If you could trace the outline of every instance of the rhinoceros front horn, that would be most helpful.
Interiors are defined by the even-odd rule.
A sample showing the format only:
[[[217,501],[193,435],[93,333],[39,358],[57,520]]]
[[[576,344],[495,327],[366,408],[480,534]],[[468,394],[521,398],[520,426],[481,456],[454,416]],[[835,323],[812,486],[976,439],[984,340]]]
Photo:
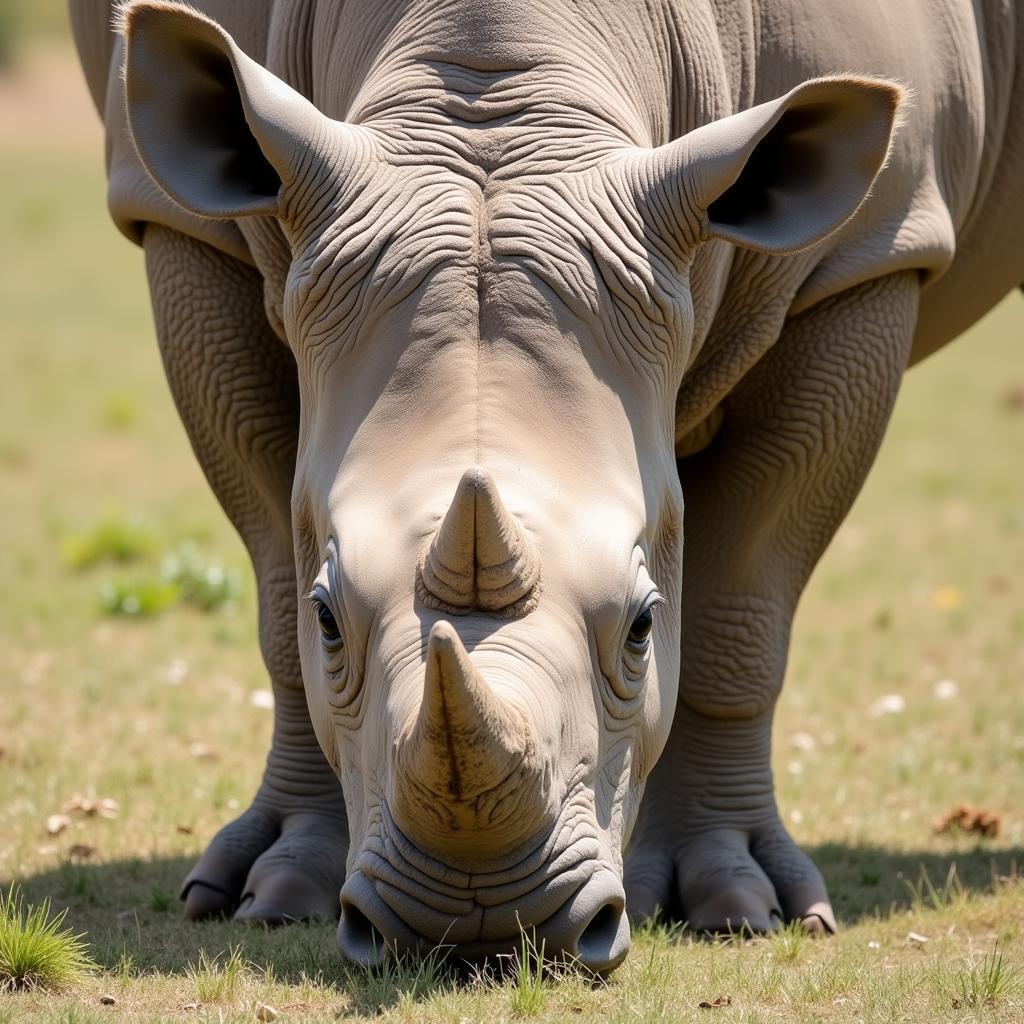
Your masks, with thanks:
[[[545,761],[539,750],[535,731],[524,712],[497,695],[474,665],[451,624],[440,621],[433,626],[428,642],[422,702],[403,734],[397,738],[390,799],[392,815],[404,832],[428,849],[461,857],[496,856],[534,834],[547,812]]]
[[[506,616],[524,614],[533,608],[539,589],[540,563],[535,546],[523,529],[502,504],[491,475],[479,468],[473,468],[463,474],[448,512],[440,525],[420,566],[418,585],[419,596],[427,606],[457,614],[465,614],[475,610]]]

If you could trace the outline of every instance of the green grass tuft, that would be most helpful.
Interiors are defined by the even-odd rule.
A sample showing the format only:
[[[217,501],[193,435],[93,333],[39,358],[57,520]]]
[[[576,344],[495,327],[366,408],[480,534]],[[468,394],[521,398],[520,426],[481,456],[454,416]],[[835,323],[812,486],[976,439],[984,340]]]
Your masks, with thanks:
[[[135,518],[107,517],[86,531],[66,535],[60,542],[61,553],[65,564],[74,569],[86,569],[103,562],[127,563],[139,560],[152,553],[156,546],[156,536],[152,529]]]
[[[1001,999],[1006,997],[1018,987],[1021,979],[1021,969],[1006,962],[1003,948],[997,940],[991,953],[984,956],[980,963],[971,960],[957,973],[955,993],[952,1002],[955,1009],[976,1009],[994,1006]]]
[[[545,944],[542,939],[539,950],[536,943],[536,935],[520,927],[520,945],[515,964],[515,980],[511,995],[511,1009],[516,1016],[535,1016],[542,1011],[547,1000],[548,992],[545,975]]]
[[[253,972],[253,966],[243,959],[240,948],[234,947],[229,949],[226,959],[220,954],[210,957],[205,950],[200,950],[198,962],[188,966],[185,973],[200,1003],[220,1003],[232,1000],[242,984]]]
[[[161,568],[161,576],[168,583],[178,588],[182,601],[206,612],[212,611],[237,602],[242,590],[241,578],[239,573],[218,563],[207,561],[194,544],[186,542],[165,558]]]
[[[141,571],[130,578],[103,582],[100,591],[100,606],[107,615],[134,618],[150,617],[182,604],[193,606],[205,614],[235,605],[242,591],[241,575],[236,571],[205,559],[194,544],[186,542],[164,557],[159,572]]]
[[[344,974],[345,984],[359,1009],[375,1015],[402,1002],[416,1002],[451,987],[451,973],[447,960],[449,948],[440,943],[424,955],[417,955],[410,952],[392,953],[377,966],[365,969],[347,968]]]
[[[792,921],[777,929],[769,937],[773,958],[779,962],[791,963],[798,960],[809,938],[806,928],[800,921]]]
[[[0,991],[36,989],[59,989],[78,982],[95,966],[88,954],[81,937],[62,927],[67,910],[51,917],[49,899],[34,907],[26,903],[13,883],[5,895],[0,895]]]

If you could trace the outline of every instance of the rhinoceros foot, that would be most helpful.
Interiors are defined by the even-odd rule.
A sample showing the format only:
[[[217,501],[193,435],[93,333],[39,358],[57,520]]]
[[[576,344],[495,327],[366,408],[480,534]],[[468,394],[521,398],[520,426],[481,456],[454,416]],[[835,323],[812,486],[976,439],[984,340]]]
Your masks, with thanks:
[[[686,835],[677,822],[666,822],[660,845],[650,832],[636,849],[631,847],[626,858],[625,882],[629,915],[636,924],[659,913],[685,925],[692,932],[712,935],[731,934],[746,930],[760,934],[774,931],[784,922],[801,921],[809,932],[822,935],[835,933],[837,926],[823,879],[811,860],[798,848],[778,820],[752,830],[723,827]]]
[[[320,810],[284,812],[254,804],[247,812],[220,830],[184,881],[181,892],[187,919],[196,920],[233,915],[239,921],[259,921],[274,925],[309,919],[336,919],[340,913],[338,895],[343,881],[348,834],[344,818]]]

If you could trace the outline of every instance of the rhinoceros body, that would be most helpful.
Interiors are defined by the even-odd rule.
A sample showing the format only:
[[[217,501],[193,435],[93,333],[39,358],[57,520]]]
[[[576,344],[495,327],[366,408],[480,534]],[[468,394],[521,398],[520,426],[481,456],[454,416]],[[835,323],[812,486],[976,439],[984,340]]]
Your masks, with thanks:
[[[276,729],[264,780],[249,812],[222,830],[185,882],[186,913],[272,920],[336,914],[341,886],[340,949],[349,958],[370,963],[390,949],[449,944],[469,958],[510,951],[523,925],[596,972],[611,970],[629,949],[628,923],[660,909],[698,929],[769,928],[788,918],[828,932],[835,924],[821,877],[778,822],[769,767],[771,712],[782,683],[792,613],[807,578],[856,494],[878,447],[905,367],[957,335],[1024,278],[1024,6],[1014,0],[700,2],[433,0],[202,0],[197,11],[151,0],[128,5],[116,36],[107,0],[71,0],[85,74],[107,126],[111,215],[145,251],[160,345],[174,397],[209,481],[251,551],[259,583],[261,642],[276,694]]]

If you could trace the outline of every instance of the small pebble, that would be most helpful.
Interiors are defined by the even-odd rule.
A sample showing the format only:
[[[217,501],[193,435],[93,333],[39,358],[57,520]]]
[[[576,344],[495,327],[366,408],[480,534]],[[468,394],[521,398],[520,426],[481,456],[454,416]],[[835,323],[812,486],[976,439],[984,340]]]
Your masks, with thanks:
[[[262,1022],[270,1022],[276,1020],[279,1015],[277,1010],[267,1004],[257,1003],[255,1010],[256,1019]]]
[[[46,824],[46,830],[49,835],[56,835],[60,833],[70,826],[71,821],[68,815],[64,814],[56,814],[48,816]]]
[[[893,714],[899,714],[905,711],[906,707],[906,702],[904,696],[897,694],[889,694],[881,697],[877,700],[869,707],[868,712],[870,716],[875,718]]]
[[[802,752],[807,753],[813,752],[816,748],[817,744],[815,738],[808,732],[801,731],[794,734],[791,738],[790,743],[791,747]]]
[[[936,699],[943,700],[951,700],[957,697],[959,693],[959,688],[957,683],[951,679],[944,679],[935,683],[933,693]]]

